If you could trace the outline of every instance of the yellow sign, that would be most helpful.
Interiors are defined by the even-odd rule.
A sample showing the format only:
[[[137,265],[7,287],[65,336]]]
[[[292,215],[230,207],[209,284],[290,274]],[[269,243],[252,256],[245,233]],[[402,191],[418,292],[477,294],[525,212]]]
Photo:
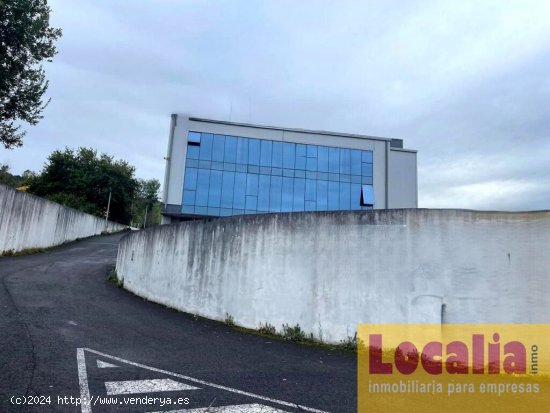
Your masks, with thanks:
[[[450,413],[454,412],[481,413],[494,412],[535,413],[550,412],[550,325],[392,325],[364,324],[358,326],[358,413],[443,412]]]

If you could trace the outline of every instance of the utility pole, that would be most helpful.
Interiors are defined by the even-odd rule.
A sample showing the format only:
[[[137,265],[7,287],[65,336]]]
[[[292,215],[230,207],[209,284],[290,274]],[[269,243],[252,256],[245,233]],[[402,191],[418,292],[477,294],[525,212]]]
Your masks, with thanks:
[[[148,208],[148,204],[146,204],[144,219],[143,228],[144,230],[146,226],[146,221]]]
[[[109,193],[108,204],[106,213],[105,222],[105,228],[107,228],[108,224],[108,220],[110,211],[111,195],[111,190]]]

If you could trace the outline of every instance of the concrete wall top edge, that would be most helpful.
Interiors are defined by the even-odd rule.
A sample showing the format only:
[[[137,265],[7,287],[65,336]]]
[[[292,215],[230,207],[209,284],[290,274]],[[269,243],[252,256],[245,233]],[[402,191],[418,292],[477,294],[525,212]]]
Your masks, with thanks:
[[[335,224],[350,224],[354,221],[362,225],[402,225],[413,224],[426,225],[433,221],[440,225],[442,221],[449,220],[456,218],[462,219],[466,222],[493,221],[501,219],[509,221],[531,219],[550,219],[550,210],[534,211],[483,211],[463,209],[437,209],[415,208],[405,208],[401,209],[391,209],[367,211],[326,211],[252,214],[187,221],[166,225],[148,228],[144,230],[130,233],[124,236],[122,241],[129,237],[138,236],[144,233],[153,233],[159,231],[170,231],[177,226],[188,228],[200,226],[218,226],[227,224],[246,223],[255,222],[260,225],[276,221],[283,222],[293,222],[295,217],[301,216],[310,217],[311,219],[318,218],[326,223],[327,219]]]

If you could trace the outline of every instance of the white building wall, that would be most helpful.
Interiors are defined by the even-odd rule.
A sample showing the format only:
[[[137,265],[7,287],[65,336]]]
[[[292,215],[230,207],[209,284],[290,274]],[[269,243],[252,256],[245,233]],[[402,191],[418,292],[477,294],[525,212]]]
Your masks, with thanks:
[[[418,207],[417,160],[417,155],[415,151],[411,151],[398,149],[391,149],[389,161],[389,202],[390,208],[414,208]]]
[[[528,213],[501,213],[447,210],[410,209],[406,210],[318,212],[240,216],[208,221],[196,221],[154,228],[131,234],[122,239],[118,252],[117,271],[127,289],[150,300],[190,313],[222,321],[230,314],[240,326],[255,328],[266,321],[280,330],[282,324],[299,325],[305,331],[324,341],[336,343],[354,334],[359,323],[550,323],[550,253],[550,212]]]
[[[103,219],[87,214],[78,211],[30,194],[24,193],[0,184],[0,255],[9,251],[16,252],[33,248],[45,248],[55,246],[66,242],[107,232],[121,231],[127,227],[111,222],[107,222]]]

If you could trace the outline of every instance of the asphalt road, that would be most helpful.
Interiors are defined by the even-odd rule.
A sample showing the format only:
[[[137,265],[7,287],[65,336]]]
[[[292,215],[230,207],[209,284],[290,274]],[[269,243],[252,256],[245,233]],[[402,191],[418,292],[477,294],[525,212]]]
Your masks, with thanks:
[[[356,412],[356,359],[353,355],[269,339],[236,331],[222,324],[195,318],[144,300],[116,286],[107,279],[108,270],[115,264],[119,235],[92,238],[69,244],[43,254],[0,259],[0,412],[146,412],[190,410],[194,412],[294,412],[301,411]],[[91,397],[92,404],[76,405],[80,397]]]

